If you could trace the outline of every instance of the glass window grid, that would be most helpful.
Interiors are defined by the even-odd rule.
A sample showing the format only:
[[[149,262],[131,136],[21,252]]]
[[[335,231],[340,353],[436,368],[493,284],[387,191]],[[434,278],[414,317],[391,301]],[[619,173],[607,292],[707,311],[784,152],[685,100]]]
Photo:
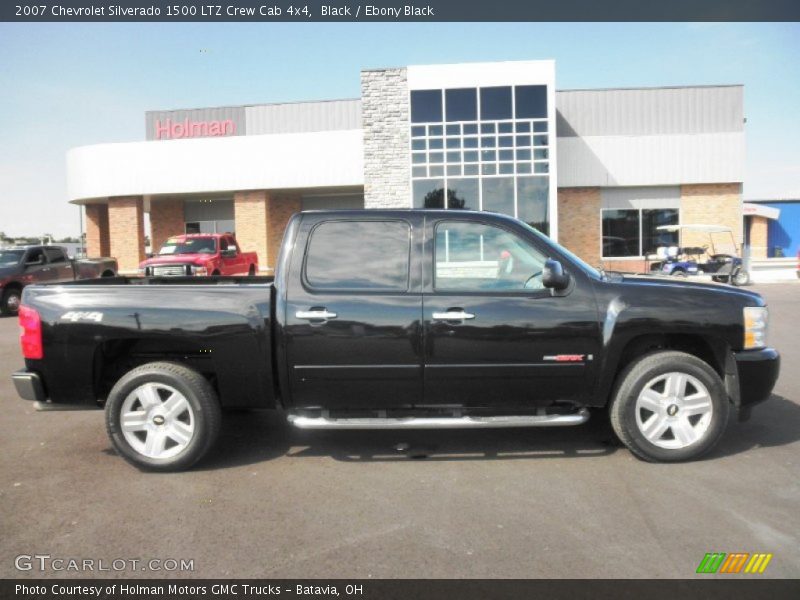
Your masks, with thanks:
[[[547,119],[512,119],[493,121],[468,121],[415,124],[411,127],[412,138],[412,180],[444,178],[446,187],[448,178],[473,178],[477,179],[516,176],[514,175],[549,177],[549,136]],[[483,207],[482,188],[479,184],[479,206]],[[517,187],[515,183],[515,214],[518,214],[517,201]]]
[[[412,148],[415,140],[425,139],[428,149],[418,151],[427,158],[427,162],[415,163],[412,149],[412,180],[436,178],[443,179],[446,188],[450,177],[478,179],[479,207],[483,208],[483,186],[479,183],[483,178],[502,177],[512,177],[514,181],[514,216],[518,215],[517,176],[549,178],[549,152],[551,136],[556,132],[549,131],[548,118],[534,118],[522,119],[512,119],[415,123],[411,126]],[[460,161],[446,162],[447,151],[460,151]],[[516,99],[515,86],[511,86],[512,115],[516,115]],[[513,154],[512,160],[501,160],[500,151],[510,150]],[[518,144],[518,135],[530,137],[530,145]],[[431,152],[430,143],[431,138],[438,138],[436,153]],[[519,158],[517,150],[528,150],[531,158]],[[494,150],[493,159],[483,159],[484,150]],[[477,115],[481,115],[480,98],[480,88],[477,92]],[[493,138],[493,146],[483,146],[483,138]],[[429,176],[425,177],[421,174],[427,166]],[[445,118],[444,93],[442,93],[443,113]],[[500,137],[506,138],[502,143]]]

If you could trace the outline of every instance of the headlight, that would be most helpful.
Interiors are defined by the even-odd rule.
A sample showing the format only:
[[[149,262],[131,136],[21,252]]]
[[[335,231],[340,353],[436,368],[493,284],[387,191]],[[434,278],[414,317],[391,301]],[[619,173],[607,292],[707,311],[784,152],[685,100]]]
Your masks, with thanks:
[[[768,309],[765,307],[746,307],[744,310],[744,342],[743,347],[746,349],[754,349],[766,347],[767,330],[768,320]]]
[[[206,276],[208,275],[208,271],[206,267],[204,266],[192,266],[192,274],[198,276]]]

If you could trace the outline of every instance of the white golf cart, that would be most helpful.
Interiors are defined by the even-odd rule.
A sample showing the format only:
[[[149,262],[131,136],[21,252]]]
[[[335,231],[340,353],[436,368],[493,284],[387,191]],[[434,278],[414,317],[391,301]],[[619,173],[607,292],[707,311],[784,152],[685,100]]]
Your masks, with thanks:
[[[666,232],[678,232],[678,246],[658,247],[656,254],[656,263],[651,264],[651,272],[680,277],[699,275],[709,275],[713,281],[742,286],[750,282],[749,274],[741,257],[732,231],[730,227],[717,225],[689,224],[685,225],[664,225],[656,228]],[[707,235],[708,244],[701,246],[683,246],[683,232],[693,232]]]

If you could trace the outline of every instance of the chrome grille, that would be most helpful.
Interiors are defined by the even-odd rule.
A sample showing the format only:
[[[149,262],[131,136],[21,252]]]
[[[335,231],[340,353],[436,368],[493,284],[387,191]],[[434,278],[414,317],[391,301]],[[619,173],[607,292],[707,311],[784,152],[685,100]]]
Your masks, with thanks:
[[[168,266],[156,266],[152,267],[153,276],[187,276],[187,265],[170,265]]]

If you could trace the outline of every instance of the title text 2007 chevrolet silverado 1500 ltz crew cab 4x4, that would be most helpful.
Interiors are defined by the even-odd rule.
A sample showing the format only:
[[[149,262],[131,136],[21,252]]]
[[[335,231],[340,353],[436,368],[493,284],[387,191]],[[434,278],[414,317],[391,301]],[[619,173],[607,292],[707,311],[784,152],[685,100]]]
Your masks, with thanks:
[[[300,428],[407,428],[544,426],[582,424],[592,408],[606,407],[615,432],[635,455],[651,461],[681,461],[701,455],[719,439],[734,408],[746,415],[752,405],[768,398],[779,373],[779,354],[766,346],[767,309],[760,295],[722,285],[600,273],[532,228],[512,218],[490,213],[459,211],[372,211],[302,212],[289,220],[274,279],[123,279],[26,288],[20,315],[26,369],[13,375],[19,394],[47,410],[66,406],[105,407],[108,435],[121,455],[138,466],[159,470],[186,469],[208,451],[218,434],[222,408],[244,407],[281,409]]]

